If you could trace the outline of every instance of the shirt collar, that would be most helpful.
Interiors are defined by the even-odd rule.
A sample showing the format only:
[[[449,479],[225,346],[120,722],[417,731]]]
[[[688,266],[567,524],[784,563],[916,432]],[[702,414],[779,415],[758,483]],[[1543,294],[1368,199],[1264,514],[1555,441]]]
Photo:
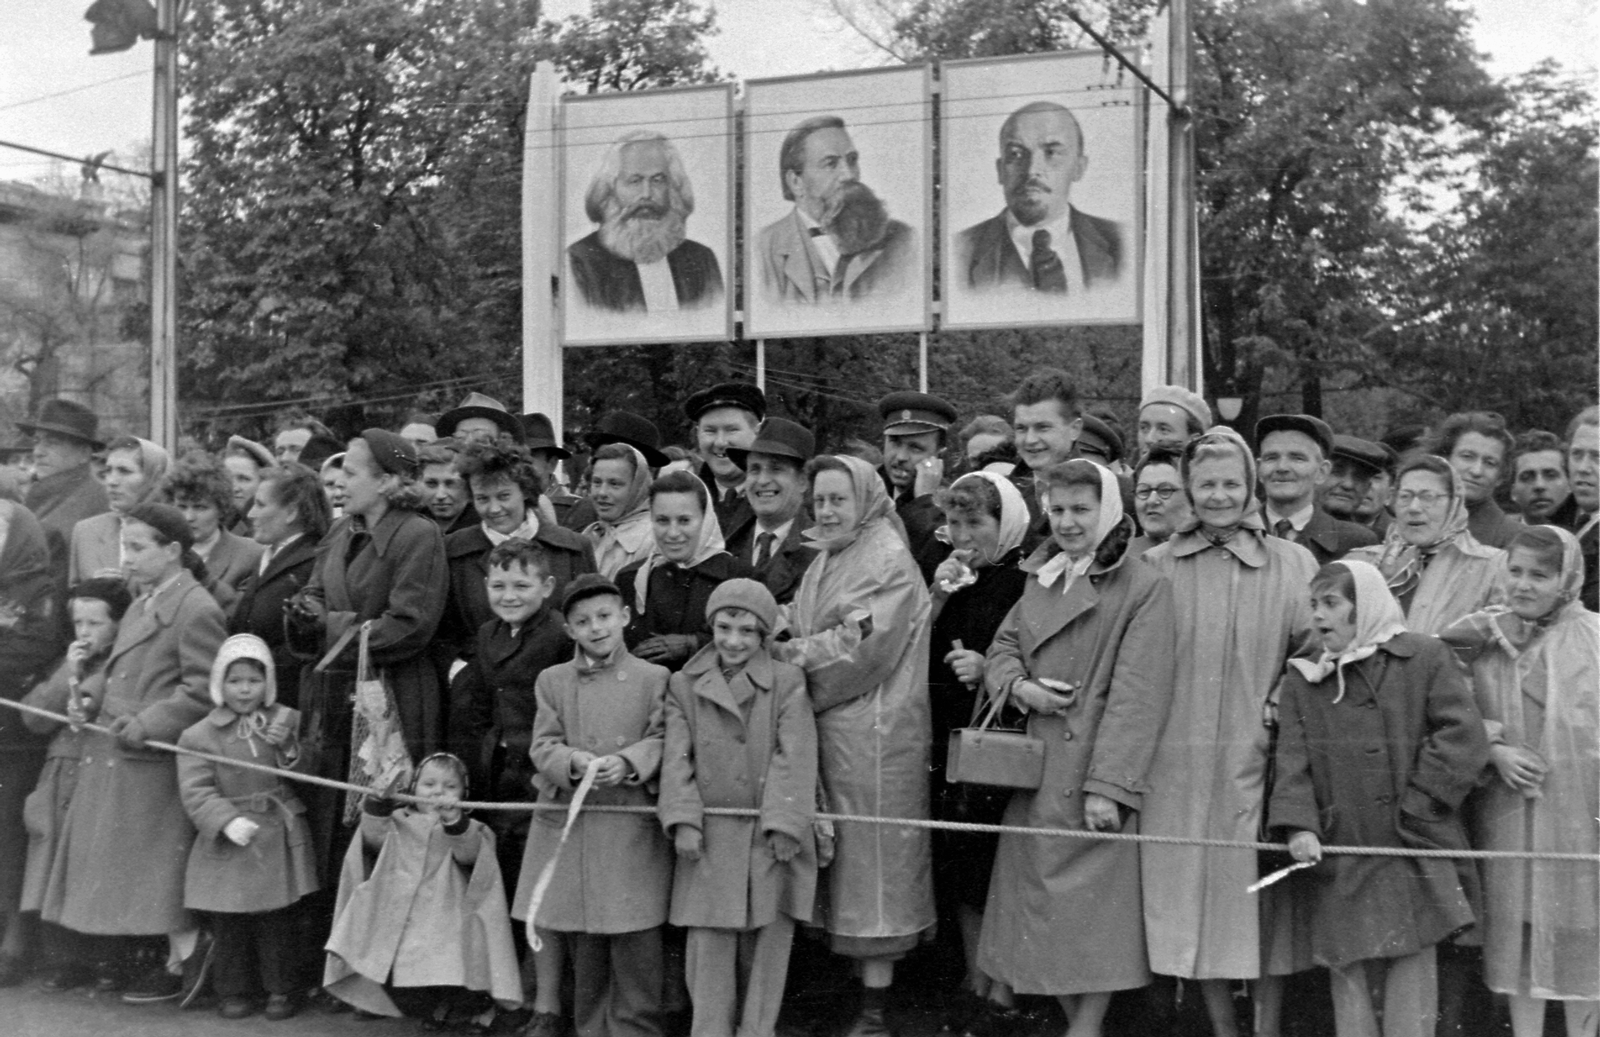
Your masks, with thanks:
[[[1277,522],[1286,518],[1297,533],[1303,531],[1313,516],[1316,504],[1312,501],[1290,515],[1280,515],[1269,502],[1265,506],[1265,524],[1270,529],[1274,528]]]

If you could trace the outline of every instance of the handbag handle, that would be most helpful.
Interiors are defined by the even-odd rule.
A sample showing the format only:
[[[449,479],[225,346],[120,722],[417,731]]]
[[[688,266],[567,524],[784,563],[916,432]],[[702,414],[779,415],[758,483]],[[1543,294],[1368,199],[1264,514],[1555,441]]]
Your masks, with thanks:
[[[969,726],[979,730],[990,729],[997,724],[999,714],[1009,696],[1009,688],[1002,688],[998,694],[988,692],[986,683],[980,686],[985,693],[976,696],[971,720]],[[983,707],[986,698],[990,704],[986,712]]]

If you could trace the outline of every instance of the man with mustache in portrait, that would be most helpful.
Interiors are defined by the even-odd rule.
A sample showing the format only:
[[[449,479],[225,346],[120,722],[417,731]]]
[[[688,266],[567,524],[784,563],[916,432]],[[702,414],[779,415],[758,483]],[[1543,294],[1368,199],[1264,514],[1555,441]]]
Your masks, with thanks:
[[[795,203],[792,212],[761,230],[756,248],[764,292],[773,301],[787,304],[841,302],[894,293],[915,284],[915,232],[907,225],[891,218],[882,200],[860,180],[859,156],[842,119],[831,114],[806,119],[787,133],[779,152],[782,197]]]
[[[964,272],[966,286],[977,291],[1002,287],[1068,296],[1114,284],[1120,279],[1123,254],[1122,227],[1114,221],[1086,214],[1071,205],[1070,192],[1088,165],[1080,126],[1068,108],[1052,102],[1034,101],[1013,112],[1001,127],[996,169],[1007,207],[999,214],[962,231],[957,240],[957,276]]]
[[[687,310],[719,305],[724,297],[724,285],[717,258],[710,248],[687,238],[686,221],[695,208],[693,190],[677,150],[663,134],[648,130],[634,130],[623,135],[607,150],[585,196],[585,212],[598,229],[568,247],[568,257],[579,297],[590,307],[619,313]]]

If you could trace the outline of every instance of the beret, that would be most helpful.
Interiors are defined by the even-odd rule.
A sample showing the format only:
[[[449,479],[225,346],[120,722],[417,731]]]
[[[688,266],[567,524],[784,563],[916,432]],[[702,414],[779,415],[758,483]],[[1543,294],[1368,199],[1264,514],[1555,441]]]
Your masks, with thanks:
[[[1266,436],[1275,431],[1292,431],[1302,433],[1317,442],[1325,458],[1332,455],[1335,437],[1329,425],[1318,417],[1302,414],[1277,414],[1263,417],[1256,423],[1255,432],[1258,452]]]
[[[685,402],[684,411],[690,421],[697,421],[705,412],[721,407],[738,407],[754,414],[758,422],[766,416],[767,402],[763,391],[752,383],[722,383],[692,394]]]
[[[146,502],[135,507],[125,514],[127,518],[146,524],[154,529],[169,541],[179,543],[184,550],[192,549],[194,542],[193,532],[181,511],[170,505],[153,502]]]
[[[1178,407],[1192,417],[1199,428],[1203,430],[1210,428],[1213,423],[1210,407],[1201,396],[1181,386],[1173,385],[1165,385],[1152,388],[1141,401],[1140,410],[1153,404],[1166,404]]]
[[[588,598],[605,595],[612,595],[621,598],[622,594],[614,582],[596,573],[587,573],[577,577],[568,583],[563,593],[561,607],[563,615],[568,614],[573,606]]]
[[[887,395],[879,400],[877,406],[884,423],[883,433],[903,435],[932,431],[945,431],[955,422],[957,415],[955,407],[948,402],[934,395],[911,391],[899,391]]]
[[[768,633],[774,630],[777,618],[778,606],[773,594],[764,584],[750,578],[734,578],[723,582],[714,589],[706,605],[706,617],[708,624],[719,610],[727,608],[739,608],[754,614]]]
[[[381,428],[368,428],[361,433],[360,437],[368,446],[376,463],[383,472],[402,476],[408,478],[415,476],[419,461],[417,449],[414,444],[395,433]]]
[[[225,451],[243,454],[254,460],[259,467],[266,468],[274,467],[277,462],[271,451],[262,444],[238,435],[231,435],[227,440]]]

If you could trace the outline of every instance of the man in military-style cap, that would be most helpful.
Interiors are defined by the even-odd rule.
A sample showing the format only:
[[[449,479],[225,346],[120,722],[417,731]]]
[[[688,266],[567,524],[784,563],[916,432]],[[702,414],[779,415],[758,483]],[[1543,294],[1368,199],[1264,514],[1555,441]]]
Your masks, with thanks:
[[[744,470],[728,456],[731,449],[745,450],[750,446],[766,413],[766,400],[762,389],[750,383],[722,383],[695,393],[685,401],[684,411],[692,427],[698,453],[703,462],[699,475],[713,495],[713,507],[726,537],[731,538],[751,522],[753,514],[746,500]]]
[[[936,540],[934,534],[943,523],[943,514],[932,499],[943,480],[943,463],[940,453],[958,414],[953,405],[935,395],[910,391],[889,393],[877,402],[883,421],[883,465],[879,470],[896,505],[897,513],[905,526],[912,553],[927,582],[940,562],[950,549]]]

